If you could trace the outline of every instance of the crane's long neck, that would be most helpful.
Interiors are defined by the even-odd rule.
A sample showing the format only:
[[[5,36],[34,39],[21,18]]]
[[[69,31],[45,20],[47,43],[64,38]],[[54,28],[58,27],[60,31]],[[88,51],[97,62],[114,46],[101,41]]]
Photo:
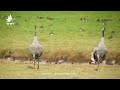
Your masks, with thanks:
[[[34,39],[33,43],[38,43],[39,44],[37,36],[36,32],[37,34],[36,29],[36,25],[35,27],[34,35]]]
[[[35,27],[35,32],[34,36],[38,36],[36,34],[36,25]]]
[[[105,47],[104,42],[104,30],[102,30],[102,37],[100,42],[98,46],[100,48],[104,48]]]
[[[102,32],[102,37],[104,37],[104,29]]]

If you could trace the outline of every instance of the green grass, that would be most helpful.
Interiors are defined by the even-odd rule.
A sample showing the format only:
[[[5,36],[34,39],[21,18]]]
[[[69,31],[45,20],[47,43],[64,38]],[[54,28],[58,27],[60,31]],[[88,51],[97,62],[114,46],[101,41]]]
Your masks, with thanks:
[[[42,46],[43,46],[44,50],[42,57],[43,58],[47,58],[51,60],[55,60],[59,58],[59,57],[63,57],[71,60],[72,61],[77,59],[78,61],[80,60],[85,61],[90,59],[90,53],[93,48],[100,42],[101,38],[101,36],[102,22],[96,22],[97,19],[104,19],[104,18],[108,19],[112,19],[112,21],[110,21],[106,22],[105,40],[105,44],[108,51],[107,57],[106,59],[116,60],[116,63],[120,62],[120,21],[117,20],[120,19],[120,11],[0,11],[0,58],[3,58],[4,55],[9,53],[9,51],[15,52],[12,54],[17,57],[29,57],[30,55],[29,51],[28,49],[33,40],[34,32],[34,28],[35,24],[37,27],[37,31],[38,39]],[[70,65],[72,64],[64,65],[50,64],[40,65],[40,69],[39,70],[35,69],[36,70],[32,69],[33,65],[34,64],[19,64],[15,63],[3,62],[3,60],[0,60],[0,77],[1,79],[5,78],[14,78],[18,79],[23,78],[38,78],[42,79],[46,78],[55,79],[65,79],[88,79],[119,79],[120,77],[120,66],[118,65],[112,65],[114,66],[106,65],[100,65],[99,71],[95,71],[96,66],[94,65],[80,64],[76,64]],[[6,18],[11,14],[15,19],[15,24],[18,23],[18,25],[10,26],[6,25]],[[111,34],[111,31],[115,31],[111,40],[107,39]],[[84,17],[88,19],[88,21],[80,21],[80,17]],[[50,36],[49,34],[52,30],[55,34],[56,35]],[[80,31],[80,27],[82,27],[86,29],[85,31]],[[38,19],[37,16],[41,16],[45,18],[43,19]],[[48,20],[47,17],[51,17],[55,19],[53,20]],[[44,27],[42,32],[40,28],[41,24]],[[25,19],[29,17],[30,19],[26,22],[25,23]]]
[[[73,50],[77,51],[74,53],[79,53],[85,50],[89,52],[100,42],[101,38],[101,36],[102,22],[96,22],[97,18],[102,19],[106,18],[107,19],[112,19],[112,21],[107,22],[105,34],[105,44],[108,51],[113,53],[114,55],[114,51],[118,55],[120,54],[120,50],[119,52],[120,46],[120,27],[118,19],[120,19],[120,12],[118,11],[0,11],[0,51],[10,49],[8,50],[14,51],[14,54],[20,56],[29,56],[29,52],[28,49],[30,44],[32,43],[34,34],[34,26],[37,25],[37,33],[39,42],[41,43],[44,49],[44,54],[42,55],[46,57],[49,56],[45,53],[52,51],[54,52],[57,50],[66,51],[66,50],[70,51]],[[15,19],[15,23],[19,23],[19,25],[10,26],[6,25],[6,21],[5,19],[10,13]],[[111,35],[111,31],[116,31],[113,35],[113,39],[112,40],[106,39]],[[82,17],[85,17],[89,20],[81,22],[80,19]],[[82,27],[86,29],[85,31],[81,32],[80,31],[80,27]],[[50,36],[49,34],[52,30],[55,34],[56,35]],[[41,32],[40,26],[42,25],[45,32]],[[42,16],[45,18],[43,19],[37,19],[37,16]],[[48,20],[47,18],[48,16],[54,18],[54,20]],[[25,18],[26,18],[29,17],[31,18],[26,22],[25,23]]]
[[[80,64],[69,64],[65,65],[64,63],[64,65],[60,64],[62,65],[54,64],[40,64],[40,69],[31,69],[33,68],[33,64],[26,64],[18,63],[20,64],[16,63],[12,62],[13,63],[8,62],[4,62],[4,61],[2,58],[0,61],[0,79],[120,79],[120,66],[118,65],[100,65],[99,70],[97,71],[95,71],[96,67],[96,65]]]

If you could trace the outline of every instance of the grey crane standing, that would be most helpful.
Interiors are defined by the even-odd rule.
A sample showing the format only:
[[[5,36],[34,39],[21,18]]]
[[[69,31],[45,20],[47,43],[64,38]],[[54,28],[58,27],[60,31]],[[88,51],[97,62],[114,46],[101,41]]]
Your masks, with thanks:
[[[36,25],[35,27],[35,31],[33,43],[30,45],[29,49],[32,55],[33,55],[34,61],[34,70],[35,68],[35,63],[38,62],[38,70],[39,68],[39,58],[42,54],[43,50],[42,44],[41,46],[37,38],[36,31]]]
[[[96,63],[97,61],[97,65],[96,72],[98,69],[100,61],[101,62],[105,59],[107,51],[106,50],[104,42],[104,34],[105,28],[103,28],[102,31],[102,37],[100,42],[98,46],[94,48],[94,49],[91,56],[91,60],[95,62]]]

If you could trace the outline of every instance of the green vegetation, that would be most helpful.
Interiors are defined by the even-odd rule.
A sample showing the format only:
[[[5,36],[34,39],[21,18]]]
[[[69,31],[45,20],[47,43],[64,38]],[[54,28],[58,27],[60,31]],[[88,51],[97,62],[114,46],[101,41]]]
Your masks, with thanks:
[[[43,53],[42,58],[46,58],[54,60],[61,58],[66,58],[74,60],[77,56],[77,60],[81,59],[81,56],[85,55],[84,56],[83,60],[89,60],[90,58],[90,53],[93,48],[100,42],[101,38],[101,29],[103,28],[101,20],[100,22],[95,21],[99,18],[100,20],[105,19],[112,19],[112,21],[107,21],[106,23],[105,40],[105,44],[108,51],[108,54],[107,59],[116,59],[118,63],[120,56],[120,24],[119,26],[120,20],[119,22],[120,16],[120,12],[118,11],[0,11],[0,56],[2,59],[4,55],[10,51],[13,52],[13,56],[18,57],[29,57],[30,55],[29,51],[28,49],[30,44],[32,43],[34,34],[34,27],[36,24],[37,28],[37,33],[39,41],[43,47],[44,48],[44,52]],[[14,17],[15,21],[15,25],[11,26],[7,25],[6,23],[6,19],[10,14]],[[107,39],[111,34],[112,31],[114,31],[113,37],[111,40]],[[88,19],[87,21],[80,21],[80,17]],[[80,27],[85,28],[85,31],[80,31]],[[46,17],[51,17],[54,19],[52,20],[46,19],[48,18]],[[49,35],[50,32],[54,32],[54,35]],[[43,17],[42,19],[36,18],[38,17]],[[39,27],[43,26],[43,29]],[[27,21],[24,20],[26,19]]]

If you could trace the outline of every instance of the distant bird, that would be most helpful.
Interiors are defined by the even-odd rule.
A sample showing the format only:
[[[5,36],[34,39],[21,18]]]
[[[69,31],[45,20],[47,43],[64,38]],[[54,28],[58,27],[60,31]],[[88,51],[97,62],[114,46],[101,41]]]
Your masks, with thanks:
[[[82,18],[80,18],[80,21],[82,21]]]
[[[106,39],[112,39],[113,37],[113,33],[114,35],[115,31],[111,31],[111,35]]]
[[[62,64],[64,61],[65,60],[60,60],[59,59],[58,64]]]
[[[114,65],[116,61],[114,60],[110,61],[110,60],[105,63],[108,65]]]
[[[44,19],[44,17],[40,16],[39,19]]]
[[[115,60],[113,60],[112,63],[113,66],[115,64]]]
[[[27,17],[29,18],[25,18],[25,22],[26,22],[31,18]]]
[[[41,28],[43,28],[42,24],[40,27]]]
[[[112,35],[107,38],[108,39],[112,39],[114,37]]]
[[[54,35],[54,32],[51,31],[49,34],[50,35]]]
[[[80,31],[85,31],[85,29],[81,27],[80,26]]]
[[[115,31],[111,31],[111,33],[115,33]]]
[[[39,68],[39,57],[42,55],[43,49],[42,45],[40,45],[38,39],[37,40],[36,29],[36,25],[35,28],[35,33],[33,42],[30,46],[29,49],[32,55],[33,55],[34,61],[34,70],[35,68],[35,63],[38,62],[38,70]]]
[[[102,25],[105,26],[106,25],[105,22],[102,22]]]
[[[99,22],[101,20],[97,19],[96,21]]]
[[[46,18],[49,20],[53,20],[55,18],[49,17]]]
[[[100,42],[98,46],[94,48],[94,49],[91,56],[91,60],[93,63],[94,61],[96,65],[97,62],[97,66],[96,71],[98,70],[99,64],[100,62],[101,64],[102,60],[103,62],[106,56],[107,51],[105,47],[104,40],[104,33],[105,29],[102,29],[102,37]]]

